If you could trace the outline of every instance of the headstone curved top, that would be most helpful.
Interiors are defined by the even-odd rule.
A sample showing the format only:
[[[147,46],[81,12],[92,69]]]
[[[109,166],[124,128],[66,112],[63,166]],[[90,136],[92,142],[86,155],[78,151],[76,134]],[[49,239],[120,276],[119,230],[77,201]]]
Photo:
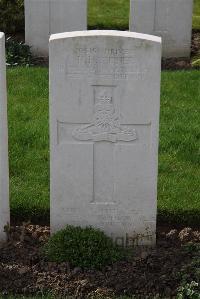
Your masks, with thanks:
[[[189,57],[191,50],[192,19],[193,7],[193,0],[130,0],[130,31],[142,32],[143,33],[156,35],[162,37],[162,47],[163,49],[162,54],[164,58],[177,57]]]
[[[4,33],[0,32],[0,241],[5,240],[6,236],[4,232],[4,227],[9,221],[9,189],[8,184],[9,186],[8,163],[8,143],[7,120],[7,108],[6,77],[6,73],[5,50],[5,37]]]
[[[50,149],[51,163],[51,227],[52,233],[68,224],[86,226],[90,225],[102,229],[117,242],[127,246],[132,243],[136,244],[155,244],[156,219],[157,163],[159,120],[161,57],[161,41],[159,37],[129,32],[109,31],[79,31],[52,35],[50,39],[50,133],[51,145]]]

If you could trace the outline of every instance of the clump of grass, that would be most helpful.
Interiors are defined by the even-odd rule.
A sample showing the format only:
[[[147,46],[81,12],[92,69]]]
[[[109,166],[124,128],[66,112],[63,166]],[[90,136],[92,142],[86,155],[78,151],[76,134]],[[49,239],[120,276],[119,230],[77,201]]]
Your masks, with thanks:
[[[65,229],[59,231],[52,236],[44,247],[43,251],[48,260],[54,262],[70,262],[73,266],[77,266],[85,268],[93,268],[100,269],[104,266],[111,264],[123,258],[123,250],[113,243],[112,239],[107,236],[100,230],[89,227],[84,228],[67,225]]]

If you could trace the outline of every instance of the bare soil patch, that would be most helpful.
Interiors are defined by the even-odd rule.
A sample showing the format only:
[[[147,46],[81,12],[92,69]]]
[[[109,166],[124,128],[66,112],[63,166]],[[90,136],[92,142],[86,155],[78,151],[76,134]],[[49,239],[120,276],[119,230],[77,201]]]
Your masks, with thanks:
[[[77,298],[92,298],[97,295],[102,296],[111,297],[115,295],[139,295],[142,299],[147,295],[154,295],[159,294],[172,299],[176,294],[182,279],[183,274],[187,277],[187,281],[197,280],[194,261],[200,260],[200,251],[198,245],[200,245],[200,229],[194,229],[188,228],[180,229],[158,228],[157,245],[154,249],[135,249],[129,259],[114,264],[106,267],[102,271],[90,270],[86,270],[72,267],[69,262],[59,264],[46,261],[41,254],[42,245],[49,239],[49,227],[29,224],[24,224],[21,226],[13,226],[7,230],[8,238],[8,242],[0,245],[0,293],[5,295],[10,294],[16,294],[31,295],[43,292],[51,292],[58,297],[62,297],[71,295]]]

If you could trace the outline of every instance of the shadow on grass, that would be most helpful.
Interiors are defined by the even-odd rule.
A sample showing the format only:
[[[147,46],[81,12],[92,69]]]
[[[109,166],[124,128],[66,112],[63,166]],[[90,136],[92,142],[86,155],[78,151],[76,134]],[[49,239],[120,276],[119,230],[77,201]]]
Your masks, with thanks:
[[[168,226],[174,228],[176,227],[181,228],[187,226],[194,228],[199,227],[200,221],[200,215],[199,210],[195,209],[188,211],[176,210],[176,212],[171,211],[167,210],[158,210],[157,221],[157,225],[160,226]],[[18,225],[22,223],[23,222],[29,222],[29,220],[32,224],[45,225],[50,225],[50,210],[45,210],[47,209],[41,210],[42,209],[39,210],[35,209],[34,212],[31,208],[29,211],[27,208],[25,212],[23,209],[23,214],[22,216],[21,210],[11,210],[11,224],[14,225]]]

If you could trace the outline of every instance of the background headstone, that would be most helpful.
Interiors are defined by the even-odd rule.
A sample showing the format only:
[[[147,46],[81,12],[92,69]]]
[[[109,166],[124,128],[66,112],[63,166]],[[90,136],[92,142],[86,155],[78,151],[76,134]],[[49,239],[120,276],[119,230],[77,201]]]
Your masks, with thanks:
[[[26,0],[24,1],[25,9],[25,41],[30,47],[31,45],[31,50],[34,54],[48,56],[48,47],[50,30],[50,26],[49,19],[50,9],[49,0]]]
[[[162,45],[163,51],[162,56],[166,58],[173,57],[189,57],[191,50],[192,17],[193,7],[193,0],[131,0],[130,15],[130,31],[139,32],[147,34],[151,34],[156,35],[162,37]]]
[[[26,43],[32,47],[32,52],[37,55],[48,56],[49,36],[53,33],[68,32],[66,31],[87,30],[87,0],[25,0],[25,37]]]
[[[77,32],[52,35],[50,39],[50,96],[51,176],[51,227],[52,233],[68,224],[86,226],[90,225],[102,229],[117,242],[125,246],[134,243],[151,245],[155,243],[156,221],[157,191],[157,165],[159,121],[160,90],[161,54],[161,41],[159,37],[127,32],[111,31],[90,31],[86,32]]]
[[[9,215],[9,184],[8,163],[8,140],[7,117],[7,103],[6,80],[6,74],[5,51],[5,38],[4,34],[0,31],[0,241],[5,240],[6,236],[4,232],[4,227],[9,221],[10,216]]]

